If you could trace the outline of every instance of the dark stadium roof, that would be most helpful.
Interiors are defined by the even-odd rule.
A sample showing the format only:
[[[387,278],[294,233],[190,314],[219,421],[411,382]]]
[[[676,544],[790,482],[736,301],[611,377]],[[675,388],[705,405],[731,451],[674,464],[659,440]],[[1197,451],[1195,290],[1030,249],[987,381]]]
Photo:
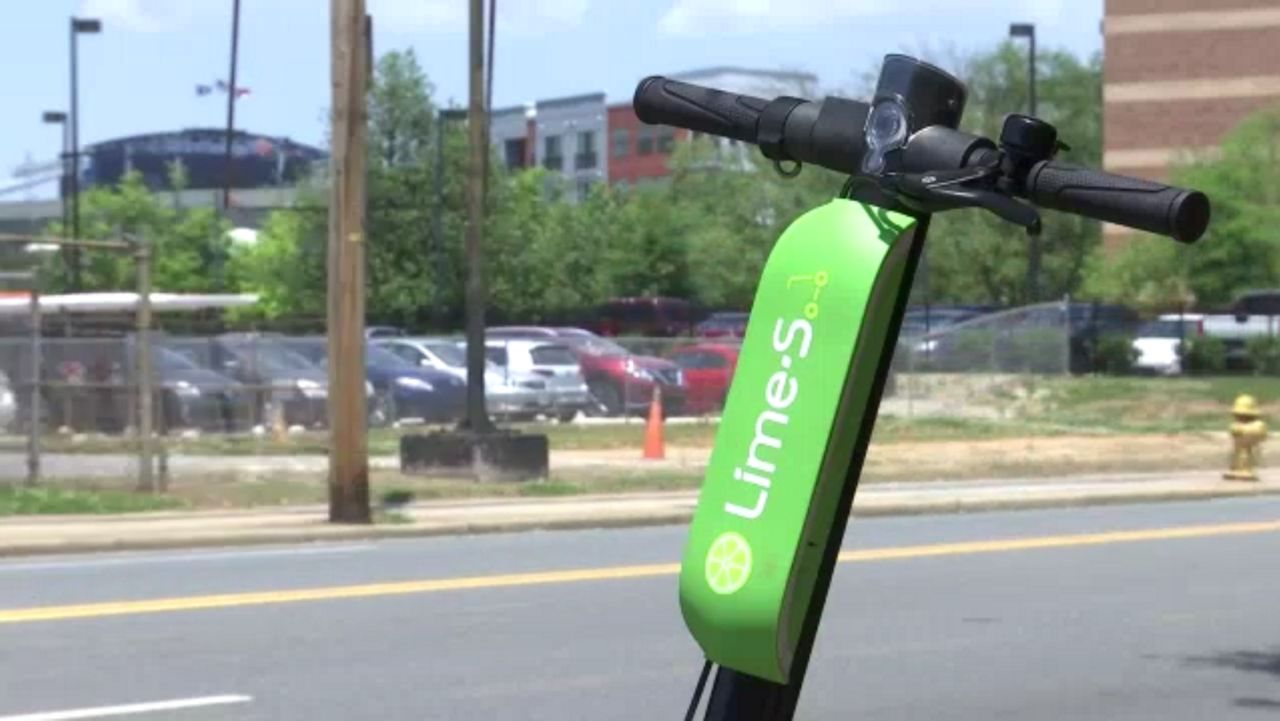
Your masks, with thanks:
[[[109,139],[87,145],[84,151],[89,152],[98,149],[106,149],[114,146],[135,145],[158,141],[183,139],[188,140],[215,141],[225,144],[226,134],[225,128],[190,128],[172,131],[146,133]],[[327,151],[284,137],[268,135],[241,130],[235,130],[232,137],[237,142],[264,140],[275,145],[282,145],[290,151],[319,158],[327,157]]]

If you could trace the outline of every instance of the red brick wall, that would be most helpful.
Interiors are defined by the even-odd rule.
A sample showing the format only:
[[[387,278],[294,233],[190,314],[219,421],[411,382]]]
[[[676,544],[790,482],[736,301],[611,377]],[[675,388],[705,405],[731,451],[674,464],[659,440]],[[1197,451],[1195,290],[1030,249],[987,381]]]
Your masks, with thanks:
[[[1280,29],[1267,14],[1240,13],[1252,10],[1280,10],[1278,0],[1105,0],[1104,39],[1104,146],[1110,171],[1158,180],[1168,180],[1172,169],[1157,159],[1185,151],[1198,151],[1214,146],[1248,114],[1267,107],[1280,106],[1280,94],[1274,91],[1280,80]],[[1124,234],[1113,232],[1104,237],[1108,247],[1124,243]],[[1229,27],[1199,28],[1216,20]],[[1140,22],[1141,15],[1167,15]],[[1267,78],[1266,82],[1240,82],[1251,78]]]
[[[637,151],[637,141],[642,125],[629,103],[608,107],[608,134],[604,143],[604,152],[609,153],[608,165],[610,185],[620,182],[633,184],[640,180],[666,177],[670,173],[669,162],[670,156],[656,151],[646,155],[640,155]],[[626,130],[628,135],[627,153],[621,156],[614,154],[614,136],[616,130]],[[688,137],[687,131],[676,129],[675,134],[677,144]]]
[[[1105,15],[1142,14],[1252,8],[1276,8],[1275,0],[1105,0]]]

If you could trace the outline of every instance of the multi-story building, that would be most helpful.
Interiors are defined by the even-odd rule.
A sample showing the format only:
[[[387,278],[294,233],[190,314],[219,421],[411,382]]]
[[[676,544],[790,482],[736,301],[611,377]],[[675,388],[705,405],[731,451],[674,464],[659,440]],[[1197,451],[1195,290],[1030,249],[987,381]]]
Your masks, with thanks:
[[[534,144],[533,140],[536,136],[535,109],[532,105],[518,106],[493,110],[490,117],[490,139],[508,169],[519,169],[531,167],[535,164]]]
[[[623,186],[659,182],[670,174],[669,159],[678,142],[691,137],[686,130],[640,123],[629,100],[608,105],[604,94],[596,93],[542,101],[528,106],[495,109],[491,122],[491,141],[509,169],[540,166],[561,175],[566,181],[564,197],[572,201],[584,197],[592,183],[603,182]],[[675,79],[748,95],[770,98],[780,95],[811,97],[816,89],[817,77],[806,73],[764,71],[730,67],[720,67],[671,75]]]
[[[1227,132],[1249,114],[1280,101],[1280,3],[1269,0],[1106,0],[1104,24],[1104,165],[1110,171],[1158,180],[1168,180],[1172,166],[1194,154],[1211,154]],[[1125,230],[1109,226],[1105,235],[1109,246],[1116,246],[1124,238]]]
[[[609,180],[611,184],[632,185],[659,181],[670,174],[669,157],[677,143],[691,136],[687,131],[663,126],[650,126],[639,122],[629,100],[609,106]],[[668,76],[673,79],[745,95],[767,98],[785,95],[807,98],[816,94],[817,77],[807,73],[756,70],[734,67],[715,67],[706,69],[679,73]],[[735,141],[723,141],[728,146],[735,145]]]
[[[604,92],[542,101],[536,103],[535,160],[537,165],[561,174],[568,183],[566,198],[583,199],[592,184],[608,180],[608,156],[601,151],[607,131],[607,117]]]

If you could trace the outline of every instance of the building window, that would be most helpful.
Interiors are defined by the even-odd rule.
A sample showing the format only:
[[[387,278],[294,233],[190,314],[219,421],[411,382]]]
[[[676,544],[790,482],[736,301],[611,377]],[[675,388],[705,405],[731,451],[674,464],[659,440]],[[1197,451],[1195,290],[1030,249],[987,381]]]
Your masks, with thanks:
[[[579,179],[577,182],[577,197],[578,201],[585,201],[589,195],[593,181],[586,179]]]
[[[575,168],[579,170],[590,169],[597,167],[598,158],[595,149],[595,131],[582,131],[578,133],[577,144],[577,152],[575,158]]]
[[[526,167],[527,161],[527,140],[522,138],[520,139],[509,139],[504,142],[504,160],[508,169],[517,169]]]
[[[654,129],[649,126],[640,127],[637,143],[637,154],[642,156],[647,155],[651,155],[654,151]]]
[[[561,143],[561,138],[558,136],[548,136],[544,140],[543,166],[548,169],[558,171],[563,169],[563,159]]]
[[[659,129],[657,140],[657,151],[662,154],[671,154],[674,149],[675,138],[673,129],[665,126]]]
[[[614,158],[622,158],[627,156],[630,151],[630,131],[624,127],[620,129],[615,129],[612,134],[612,154]]]

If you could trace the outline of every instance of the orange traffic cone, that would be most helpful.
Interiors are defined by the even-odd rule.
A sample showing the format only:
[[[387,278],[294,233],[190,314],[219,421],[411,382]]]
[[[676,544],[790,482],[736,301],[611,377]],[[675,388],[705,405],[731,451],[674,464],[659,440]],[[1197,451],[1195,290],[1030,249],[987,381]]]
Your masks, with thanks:
[[[660,388],[655,384],[646,428],[643,458],[647,460],[659,460],[665,458],[665,447],[663,429],[663,412]]]

